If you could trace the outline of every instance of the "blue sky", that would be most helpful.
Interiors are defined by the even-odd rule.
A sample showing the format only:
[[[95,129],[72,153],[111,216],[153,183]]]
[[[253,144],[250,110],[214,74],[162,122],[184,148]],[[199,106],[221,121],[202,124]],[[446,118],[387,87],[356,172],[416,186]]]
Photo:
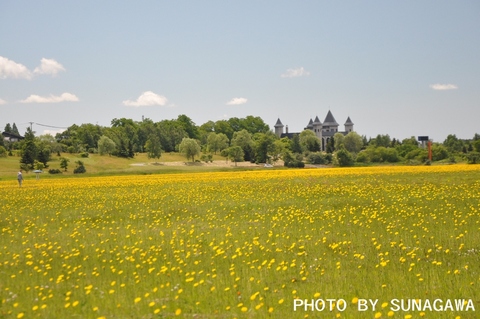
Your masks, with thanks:
[[[197,124],[233,117],[260,116],[272,129],[278,117],[292,132],[301,131],[317,114],[322,122],[330,109],[342,128],[347,116],[351,117],[357,132],[368,137],[384,134],[401,139],[412,136],[427,135],[441,143],[450,132],[460,138],[472,138],[480,129],[480,1],[168,1],[5,1],[0,2],[0,130],[8,123],[16,123],[22,133],[31,122],[66,128],[72,124],[91,123],[108,126],[113,118],[123,117],[141,120],[142,115],[155,121],[174,118],[184,113]],[[37,135],[56,130],[33,124]]]

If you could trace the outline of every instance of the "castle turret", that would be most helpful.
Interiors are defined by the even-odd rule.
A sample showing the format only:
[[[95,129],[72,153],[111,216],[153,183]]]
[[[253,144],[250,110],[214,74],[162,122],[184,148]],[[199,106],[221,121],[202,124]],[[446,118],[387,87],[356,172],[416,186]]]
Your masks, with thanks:
[[[347,134],[352,131],[353,131],[353,127],[354,123],[351,121],[350,117],[348,117],[344,125],[345,125],[345,131]]]
[[[323,124],[323,131],[326,132],[338,132],[338,128],[339,124],[337,123],[330,110],[329,110]]]
[[[317,115],[316,117],[312,124],[312,128],[316,136],[320,139],[322,138],[322,124],[319,119]]]
[[[279,137],[283,134],[283,130],[284,126],[280,120],[279,117],[275,125],[274,126],[275,130],[275,134]]]

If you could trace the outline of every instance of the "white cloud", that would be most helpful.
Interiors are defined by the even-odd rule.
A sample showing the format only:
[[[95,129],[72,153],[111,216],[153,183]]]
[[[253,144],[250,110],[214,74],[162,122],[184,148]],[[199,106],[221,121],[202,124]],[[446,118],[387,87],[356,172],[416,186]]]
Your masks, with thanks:
[[[247,103],[248,100],[245,98],[233,98],[233,99],[226,103],[226,105],[239,105]]]
[[[434,90],[451,90],[458,89],[457,85],[451,84],[433,84],[429,86]]]
[[[8,102],[0,98],[0,105],[6,104]]]
[[[27,98],[24,100],[19,101],[22,103],[49,103],[70,102],[74,102],[79,101],[78,97],[73,94],[69,93],[64,93],[59,96],[51,95],[47,97],[43,97],[38,95],[31,95]]]
[[[151,91],[147,91],[143,93],[134,101],[130,100],[126,100],[121,103],[125,104],[123,105],[136,107],[145,106],[149,106],[156,105],[165,106],[168,101],[166,97],[156,94]]]
[[[282,74],[281,75],[282,78],[288,78],[297,77],[306,76],[310,75],[310,72],[307,71],[302,67],[294,69],[287,69],[286,73]]]
[[[35,68],[34,70],[34,74],[43,74],[55,76],[61,71],[65,71],[65,68],[61,64],[56,61],[52,59],[41,58],[41,64],[40,66]]]
[[[28,69],[28,68],[21,64],[15,62],[4,57],[0,56],[0,79],[12,78],[23,79],[30,79],[32,78],[32,74]]]

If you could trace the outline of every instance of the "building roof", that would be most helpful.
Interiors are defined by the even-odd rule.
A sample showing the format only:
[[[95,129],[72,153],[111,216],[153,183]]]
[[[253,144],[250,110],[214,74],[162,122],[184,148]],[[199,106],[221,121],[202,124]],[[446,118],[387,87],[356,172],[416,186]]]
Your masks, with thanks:
[[[283,127],[284,126],[278,117],[276,124],[275,123],[274,127]]]
[[[322,124],[318,117],[317,115],[313,123],[314,124]]]
[[[337,123],[330,110],[329,110],[323,124],[325,126],[339,126],[339,124]]]
[[[24,139],[24,137],[13,133],[7,132],[2,132],[2,134],[4,137],[13,138],[20,139],[18,140]]]
[[[354,124],[351,120],[349,116],[348,115],[347,121],[346,119],[345,125],[350,125],[348,124],[353,125]]]
[[[311,118],[307,126],[307,128],[313,128],[313,122]]]

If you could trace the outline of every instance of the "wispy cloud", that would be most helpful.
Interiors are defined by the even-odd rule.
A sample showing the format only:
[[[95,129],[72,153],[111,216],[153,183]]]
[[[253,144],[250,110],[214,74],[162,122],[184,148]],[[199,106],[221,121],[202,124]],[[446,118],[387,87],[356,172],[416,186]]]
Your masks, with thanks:
[[[453,90],[458,89],[458,86],[453,84],[433,84],[429,86],[434,90]]]
[[[310,72],[306,71],[303,67],[298,67],[300,68],[291,69],[287,69],[286,73],[281,74],[282,79],[283,78],[287,78],[298,77],[306,76],[310,75]]]
[[[0,98],[0,105],[1,105],[8,103],[4,100]]]
[[[228,103],[227,101],[226,105],[239,105],[247,103],[248,100],[245,98],[235,98],[231,99]]]
[[[9,78],[22,79],[30,79],[32,78],[32,74],[28,69],[28,68],[23,65],[19,63],[17,63],[7,58],[0,56],[0,78],[3,79]]]
[[[19,101],[22,103],[49,103],[70,102],[74,102],[79,101],[78,97],[73,94],[69,93],[65,92],[67,93],[64,93],[59,96],[52,95],[45,97],[44,97],[37,95],[31,95],[27,98],[23,100]]]
[[[65,69],[62,64],[59,63],[53,59],[49,59],[43,58],[41,60],[41,65],[35,68],[34,70],[34,74],[43,74],[55,76],[60,72],[65,70]]]
[[[166,105],[168,101],[166,97],[156,94],[151,91],[147,91],[143,93],[134,101],[130,100],[126,100],[122,102],[124,105],[129,106],[135,107],[146,106],[153,106],[155,105],[164,106]]]

